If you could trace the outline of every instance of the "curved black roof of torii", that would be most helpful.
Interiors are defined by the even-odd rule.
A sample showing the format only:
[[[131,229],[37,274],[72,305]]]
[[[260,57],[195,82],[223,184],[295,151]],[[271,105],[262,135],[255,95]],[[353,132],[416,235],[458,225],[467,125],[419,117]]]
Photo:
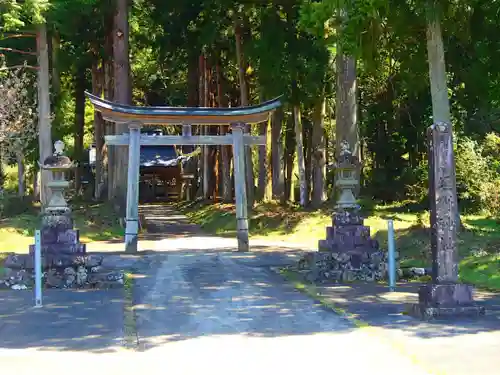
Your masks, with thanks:
[[[267,121],[271,113],[281,106],[281,97],[276,98],[254,106],[226,108],[188,107],[177,107],[157,106],[145,107],[126,105],[113,102],[100,98],[87,92],[85,92],[95,109],[100,112],[106,120],[122,123],[136,121],[146,124],[154,124],[177,125],[182,124],[203,125],[207,124],[224,125],[241,122],[249,124],[257,123]]]

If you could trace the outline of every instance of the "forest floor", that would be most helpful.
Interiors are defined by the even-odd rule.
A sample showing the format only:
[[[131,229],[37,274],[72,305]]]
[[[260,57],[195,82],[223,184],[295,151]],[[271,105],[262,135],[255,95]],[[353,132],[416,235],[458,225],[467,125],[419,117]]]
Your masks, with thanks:
[[[412,202],[389,205],[374,205],[364,210],[365,222],[371,229],[371,233],[379,242],[382,248],[386,248],[387,240],[387,219],[394,220],[396,249],[400,252],[401,267],[427,267],[431,265],[430,248],[429,213]],[[305,249],[317,249],[318,240],[326,238],[326,226],[331,225],[331,208],[327,207],[314,211],[303,210],[296,206],[286,206],[270,203],[256,205],[251,214],[249,223],[251,239],[262,239],[300,244]],[[464,229],[459,235],[460,277],[463,281],[487,290],[500,291],[500,221],[477,215],[461,215]],[[177,208],[188,216],[190,220],[201,226],[205,232],[222,236],[235,236],[236,231],[235,208],[233,204],[209,204],[199,202],[178,204]]]

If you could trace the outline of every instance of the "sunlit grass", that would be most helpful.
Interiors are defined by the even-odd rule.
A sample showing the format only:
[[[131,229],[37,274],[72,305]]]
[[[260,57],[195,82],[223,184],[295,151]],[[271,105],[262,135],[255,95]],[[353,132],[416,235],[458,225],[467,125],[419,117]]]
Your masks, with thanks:
[[[487,255],[478,257],[470,256],[463,259],[460,264],[460,276],[463,281],[495,291],[500,291],[500,254],[498,253],[493,255]]]
[[[3,265],[6,257],[6,254],[4,254],[0,253],[0,276],[1,278],[4,274],[4,269]]]
[[[500,225],[497,220],[477,215],[463,215],[462,220],[465,230],[460,233],[458,243],[460,259],[460,277],[465,282],[492,289],[500,290],[500,259]],[[331,224],[331,210],[327,208],[315,211],[300,210],[297,206],[284,206],[269,203],[257,205],[250,216],[250,236],[254,239],[266,239],[272,241],[281,241],[300,244],[308,248],[317,248],[318,241],[326,237],[326,227]],[[402,267],[428,267],[431,263],[431,255],[429,221],[429,213],[425,211],[411,212],[401,204],[377,205],[367,212],[365,222],[371,228],[371,235],[378,240],[382,249],[387,247],[387,220],[392,219],[394,224],[396,247],[400,254]],[[206,232],[224,236],[235,236],[236,225],[234,204],[216,204],[206,205],[200,204],[179,205],[180,209],[193,221],[201,226]]]
[[[124,231],[119,224],[117,217],[110,206],[106,204],[81,203],[73,205],[73,217],[75,221],[75,228],[80,230],[80,240],[84,243],[117,239],[123,236]],[[36,210],[32,213],[28,213],[11,217],[4,218],[0,220],[0,253],[5,252],[15,252],[24,253],[28,252],[29,245],[34,243],[34,236],[35,230],[40,228],[40,218]]]

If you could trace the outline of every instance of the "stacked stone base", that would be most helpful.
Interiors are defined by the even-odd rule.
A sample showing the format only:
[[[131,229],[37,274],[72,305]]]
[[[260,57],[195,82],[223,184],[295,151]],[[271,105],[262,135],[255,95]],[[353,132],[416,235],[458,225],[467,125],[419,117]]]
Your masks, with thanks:
[[[307,281],[317,283],[323,283],[334,282],[334,283],[359,281],[372,282],[387,279],[388,265],[387,253],[382,251],[372,252],[364,251],[366,252],[311,252],[304,255],[299,261],[296,267],[297,271],[302,274]],[[402,274],[397,266],[398,276]]]
[[[451,284],[429,284],[421,286],[419,290],[419,303],[415,304],[411,304],[407,306],[407,313],[412,316],[424,320],[428,320],[444,318],[473,317],[473,318],[481,316],[485,314],[484,307],[475,304],[473,298],[473,287],[470,285],[449,283]]]
[[[43,285],[47,288],[108,288],[121,287],[124,282],[124,273],[110,270],[102,266],[103,262],[103,256],[95,255],[71,255],[67,254],[53,255],[47,254],[42,257],[43,280],[42,278]],[[19,290],[31,288],[34,284],[34,267],[33,256],[29,255],[9,255],[5,262],[6,272],[4,277],[0,279],[0,288],[5,288]]]

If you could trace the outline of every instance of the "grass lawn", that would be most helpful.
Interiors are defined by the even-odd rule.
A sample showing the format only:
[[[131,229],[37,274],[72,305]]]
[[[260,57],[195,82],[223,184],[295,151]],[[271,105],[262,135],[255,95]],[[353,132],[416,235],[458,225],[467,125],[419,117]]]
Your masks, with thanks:
[[[6,254],[4,254],[0,253],[0,276],[1,278],[4,274],[4,271],[3,264],[6,257]]]
[[[365,213],[365,224],[371,227],[372,236],[378,239],[382,248],[386,248],[387,238],[387,220],[392,219],[394,223],[397,250],[400,252],[402,266],[430,266],[431,256],[430,251],[429,214],[410,203],[370,207]],[[460,277],[464,281],[486,289],[500,291],[500,221],[484,217],[463,215],[462,220],[465,230],[460,233],[459,241],[460,267]],[[249,224],[251,238],[298,243],[311,248],[317,248],[317,241],[326,237],[326,226],[331,225],[331,210],[326,208],[315,211],[304,211],[295,206],[282,206],[270,203],[257,205],[252,212]],[[190,204],[179,204],[178,208],[182,211],[194,222],[202,226],[206,232],[223,236],[235,236],[236,230],[235,210],[233,204],[214,204],[192,203]]]
[[[82,203],[78,202],[72,204],[73,214],[75,221],[75,227],[80,230],[80,238],[82,242],[87,243],[93,241],[103,241],[121,238],[124,232],[110,206],[103,203]],[[0,218],[0,258],[2,253],[9,252],[28,252],[29,245],[33,243],[34,231],[40,227],[39,207],[32,207],[22,214],[10,217]]]

